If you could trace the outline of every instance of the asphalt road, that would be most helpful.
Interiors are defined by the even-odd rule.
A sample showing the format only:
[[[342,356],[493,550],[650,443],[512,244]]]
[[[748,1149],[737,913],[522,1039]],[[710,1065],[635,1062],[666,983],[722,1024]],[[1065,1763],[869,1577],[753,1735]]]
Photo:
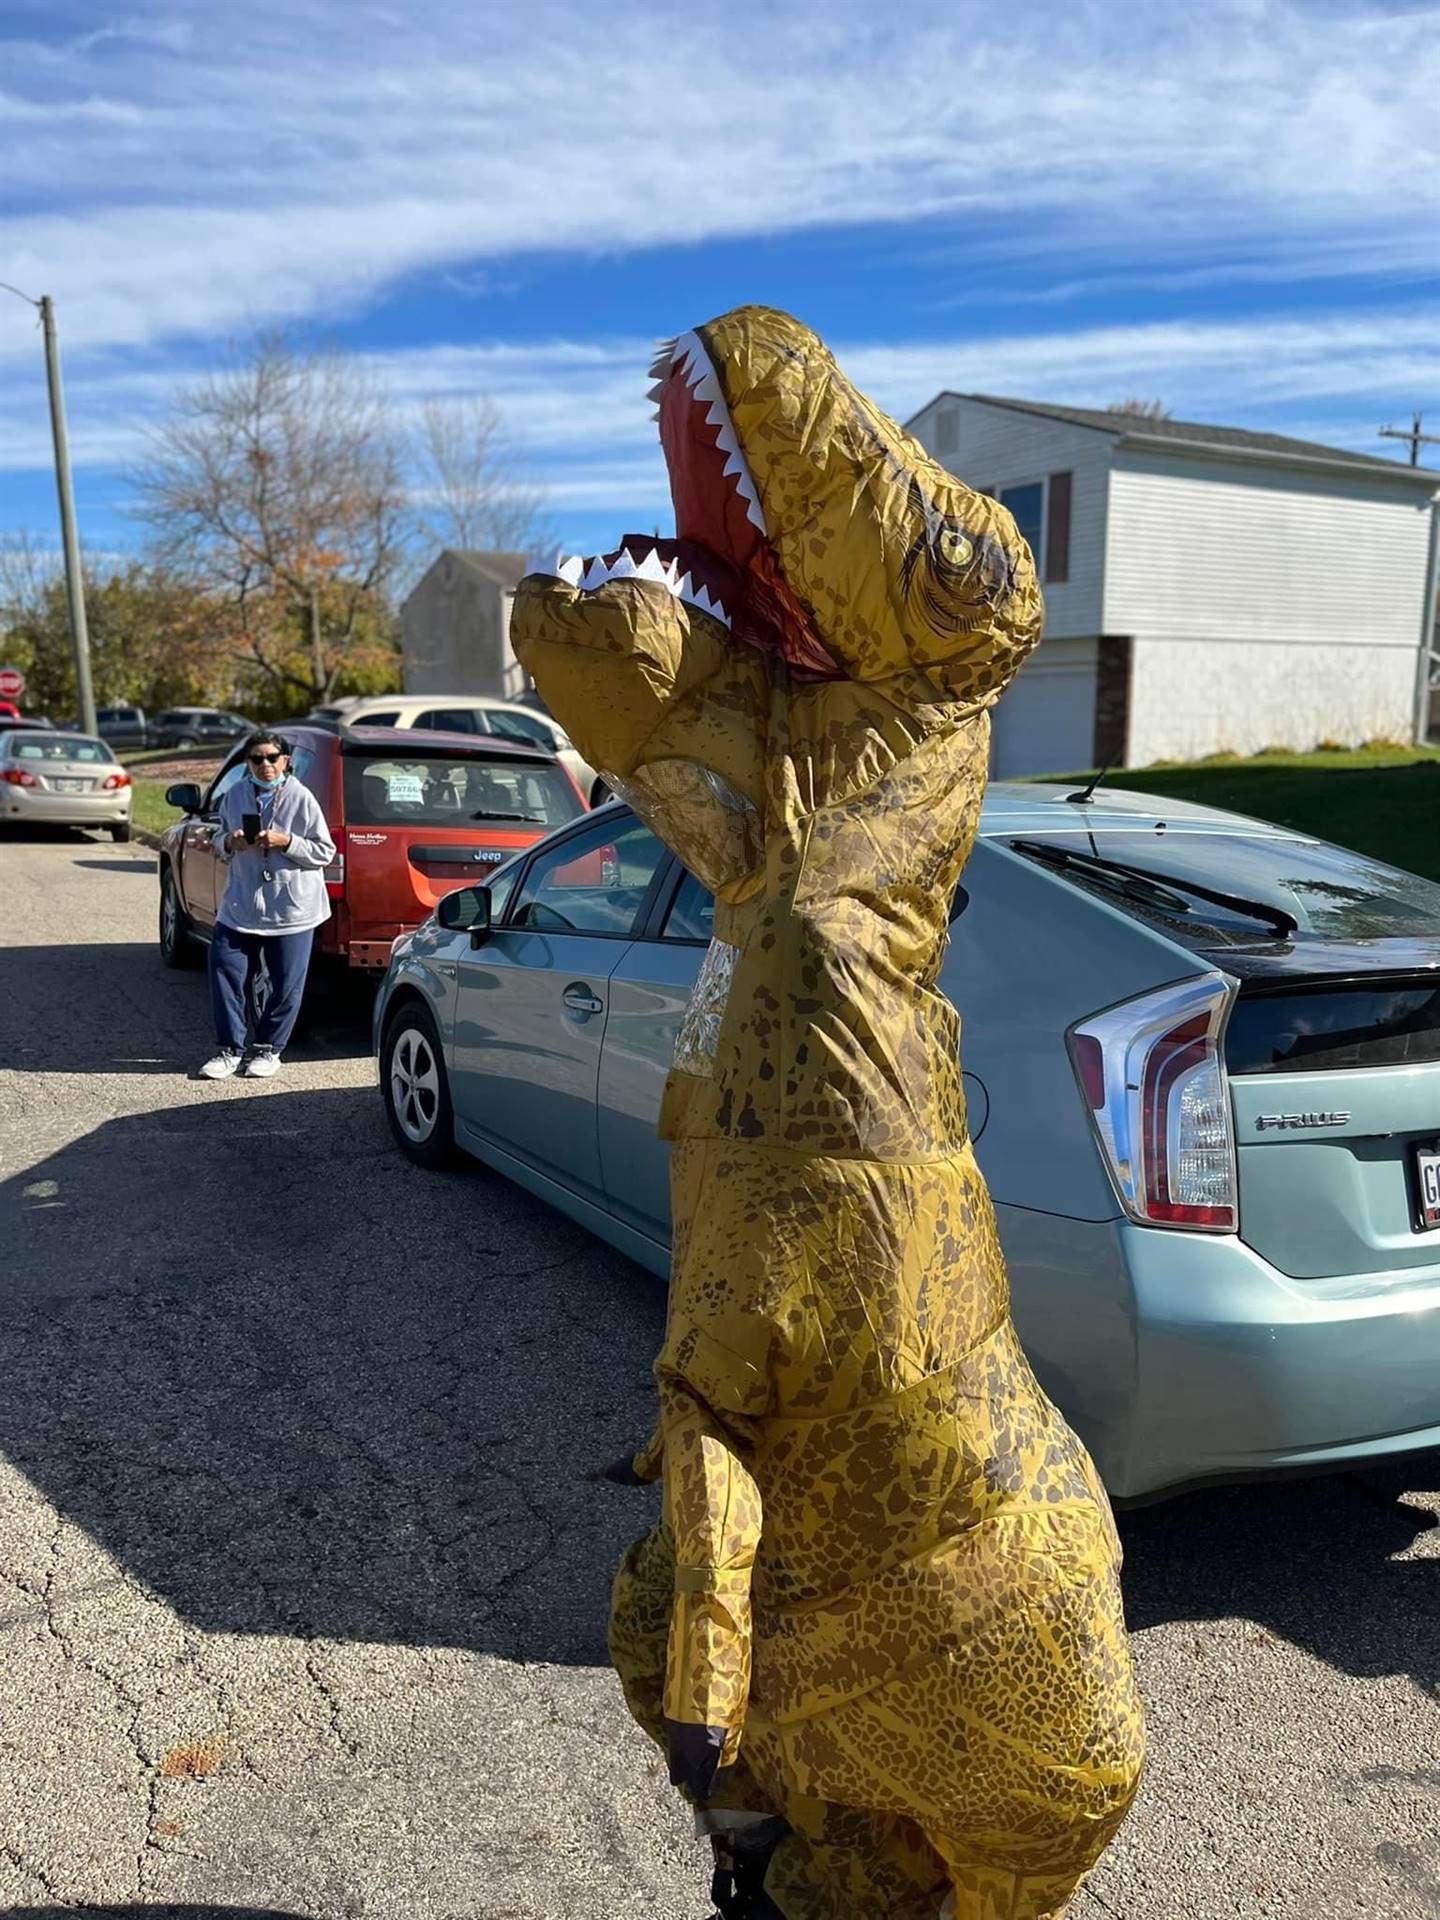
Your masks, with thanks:
[[[585,1480],[646,1431],[662,1304],[652,1280],[546,1209],[481,1171],[432,1177],[409,1167],[388,1143],[360,1019],[324,1032],[270,1084],[195,1082],[209,1039],[203,975],[165,973],[154,954],[154,856],[97,842],[5,840],[0,855],[0,1913],[35,1916],[74,1906],[265,1910],[317,1920],[422,1916],[459,1920],[699,1920],[707,1911],[702,1860],[603,1663],[609,1571],[627,1539],[648,1522],[650,1498]],[[1205,1494],[1126,1516],[1127,1594],[1152,1722],[1153,1764],[1138,1812],[1077,1907],[1075,1920],[1294,1920],[1440,1917],[1440,1495],[1440,1461],[1430,1458],[1355,1478]]]

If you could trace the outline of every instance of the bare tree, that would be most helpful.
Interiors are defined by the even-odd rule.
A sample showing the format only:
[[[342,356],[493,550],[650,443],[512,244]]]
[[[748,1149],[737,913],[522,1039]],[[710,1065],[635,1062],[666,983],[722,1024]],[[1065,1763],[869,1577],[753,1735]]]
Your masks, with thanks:
[[[1163,420],[1171,417],[1171,411],[1161,399],[1130,398],[1109,405],[1106,411],[1112,414],[1155,420]]]
[[[282,335],[267,335],[242,352],[228,369],[179,391],[172,418],[152,436],[151,455],[136,476],[141,517],[152,529],[159,557],[229,603],[241,649],[284,699],[326,700],[358,651],[373,650],[390,616],[384,590],[404,558],[408,505],[402,454],[385,401],[358,364],[335,354],[302,350]]]
[[[39,618],[51,587],[62,575],[63,568],[60,553],[46,547],[28,530],[20,530],[0,536],[0,630]]]
[[[500,410],[490,397],[433,399],[424,405],[415,439],[414,458],[420,480],[416,510],[420,533],[429,543],[464,549],[488,548],[505,551],[526,551],[540,544],[544,492],[525,478],[504,432]]]

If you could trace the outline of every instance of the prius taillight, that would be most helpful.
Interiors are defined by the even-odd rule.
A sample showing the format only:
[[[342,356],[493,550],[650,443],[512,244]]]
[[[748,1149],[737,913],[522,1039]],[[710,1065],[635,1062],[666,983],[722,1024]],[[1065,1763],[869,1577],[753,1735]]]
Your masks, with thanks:
[[[1232,999],[1231,984],[1215,975],[1138,997],[1079,1023],[1068,1036],[1072,1059],[1109,1170],[1125,1210],[1139,1223],[1230,1233],[1237,1225],[1237,1186],[1234,1129],[1223,1061],[1223,1034]]]

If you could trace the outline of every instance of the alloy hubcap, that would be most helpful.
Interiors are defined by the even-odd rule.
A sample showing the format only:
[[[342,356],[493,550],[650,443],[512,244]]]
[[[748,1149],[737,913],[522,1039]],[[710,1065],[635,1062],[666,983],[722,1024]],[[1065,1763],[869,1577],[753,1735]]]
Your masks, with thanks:
[[[162,939],[167,948],[172,947],[175,942],[177,914],[173,883],[167,883],[162,892],[161,914],[162,926]]]
[[[427,1035],[413,1028],[406,1028],[400,1034],[392,1051],[390,1073],[391,1103],[402,1130],[416,1144],[424,1144],[435,1130],[439,1108],[440,1081],[438,1065]]]

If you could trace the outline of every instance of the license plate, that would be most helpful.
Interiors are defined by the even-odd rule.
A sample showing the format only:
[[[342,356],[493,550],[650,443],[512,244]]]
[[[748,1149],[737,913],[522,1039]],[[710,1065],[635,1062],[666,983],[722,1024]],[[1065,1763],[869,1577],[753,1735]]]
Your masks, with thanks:
[[[54,781],[54,786],[57,791],[66,792],[80,792],[86,790],[89,783],[80,779],[67,779],[61,778]]]
[[[1418,1200],[1416,1222],[1418,1230],[1425,1231],[1440,1228],[1440,1143],[1415,1148],[1415,1156]]]

